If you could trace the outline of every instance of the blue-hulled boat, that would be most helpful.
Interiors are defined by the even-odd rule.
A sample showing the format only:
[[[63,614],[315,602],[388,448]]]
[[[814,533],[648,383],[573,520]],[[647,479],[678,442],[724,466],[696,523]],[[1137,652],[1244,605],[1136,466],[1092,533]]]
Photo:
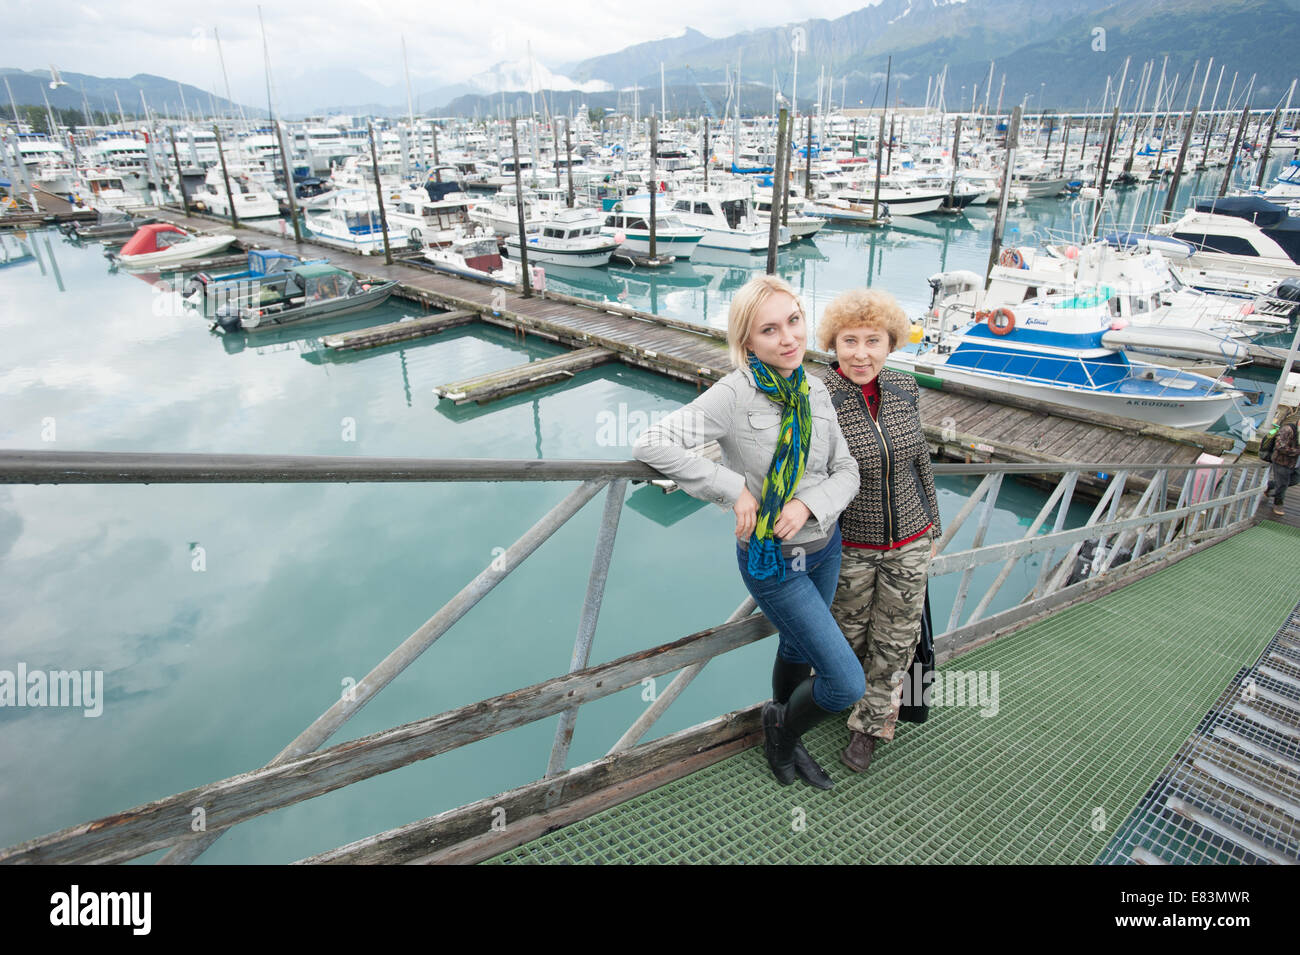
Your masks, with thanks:
[[[1103,345],[1103,335],[1111,331],[1112,319],[1108,305],[1108,289],[1077,296],[1046,296],[1009,308],[980,313],[957,328],[943,328],[944,317],[928,316],[924,338],[891,354],[888,364],[900,370],[1028,398],[1181,428],[1204,429],[1219,419],[1243,393],[1208,376],[1130,359],[1126,353]]]

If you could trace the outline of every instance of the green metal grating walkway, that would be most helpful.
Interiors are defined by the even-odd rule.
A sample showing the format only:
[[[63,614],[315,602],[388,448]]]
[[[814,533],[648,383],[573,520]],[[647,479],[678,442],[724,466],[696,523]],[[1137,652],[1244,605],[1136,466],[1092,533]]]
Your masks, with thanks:
[[[760,748],[754,748],[493,858],[492,863],[1091,863],[1099,856],[1241,669],[1257,659],[1300,598],[1300,530],[1266,522],[1103,598],[1068,610],[947,663],[939,677],[951,681],[954,671],[979,671],[998,676],[996,706],[934,706],[925,725],[901,725],[896,740],[879,748],[869,774],[853,776],[836,756],[848,738],[841,719],[828,719],[804,740],[837,781],[834,791],[822,793],[800,783],[781,788],[770,776]]]

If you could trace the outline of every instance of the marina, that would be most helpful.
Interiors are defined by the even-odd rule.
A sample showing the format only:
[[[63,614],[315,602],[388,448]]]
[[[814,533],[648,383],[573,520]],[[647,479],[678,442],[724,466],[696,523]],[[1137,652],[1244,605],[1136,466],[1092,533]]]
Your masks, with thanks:
[[[676,86],[597,90],[462,97],[457,112],[416,109],[402,38],[407,104],[391,114],[278,116],[264,31],[265,107],[174,111],[140,97],[143,114],[70,121],[62,108],[0,121],[0,332],[8,343],[0,379],[0,766],[41,768],[0,778],[0,863],[332,864],[849,863],[1150,865],[1300,863],[1300,592],[1295,585],[1300,492],[1272,513],[1257,449],[1270,418],[1300,404],[1300,208],[1295,193],[1300,102],[1246,76],[1219,79],[1110,56],[1087,103],[1018,96],[952,82],[946,65],[919,91],[893,58],[856,108],[829,74],[747,91],[737,62],[721,92],[688,71]],[[915,378],[942,528],[927,584],[936,655],[932,686],[906,685],[933,708],[926,723],[905,723],[863,777],[842,769],[843,718],[828,719],[804,740],[836,779],[833,792],[774,786],[762,749],[774,630],[735,574],[734,517],[631,458],[639,435],[730,372],[726,314],[736,291],[765,271],[790,283],[807,313],[809,375],[835,375],[815,336],[835,296],[861,286],[892,292],[913,324],[886,364]]]

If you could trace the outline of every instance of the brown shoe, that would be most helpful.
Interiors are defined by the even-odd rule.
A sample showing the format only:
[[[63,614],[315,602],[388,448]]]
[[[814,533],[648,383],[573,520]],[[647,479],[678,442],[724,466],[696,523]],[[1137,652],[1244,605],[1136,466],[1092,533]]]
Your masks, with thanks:
[[[1285,511],[1281,508],[1275,507],[1271,509],[1273,514],[1280,517],[1285,516]]]
[[[848,747],[841,754],[841,761],[851,769],[859,773],[867,771],[873,755],[877,738],[858,731],[853,731]]]

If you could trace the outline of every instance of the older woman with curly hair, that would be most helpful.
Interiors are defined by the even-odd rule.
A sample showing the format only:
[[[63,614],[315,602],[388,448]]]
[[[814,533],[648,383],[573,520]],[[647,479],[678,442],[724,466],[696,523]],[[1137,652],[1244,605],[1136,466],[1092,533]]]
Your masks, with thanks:
[[[851,738],[840,759],[855,772],[866,772],[878,740],[892,740],[900,706],[904,678],[919,640],[928,570],[940,534],[940,520],[929,452],[919,417],[917,384],[912,376],[883,367],[888,354],[907,341],[912,326],[899,304],[886,292],[860,289],[842,293],[825,309],[818,329],[819,347],[836,355],[826,382],[843,432],[860,471],[859,491],[841,515],[842,560],[832,613],[865,670],[866,690],[847,720]]]

